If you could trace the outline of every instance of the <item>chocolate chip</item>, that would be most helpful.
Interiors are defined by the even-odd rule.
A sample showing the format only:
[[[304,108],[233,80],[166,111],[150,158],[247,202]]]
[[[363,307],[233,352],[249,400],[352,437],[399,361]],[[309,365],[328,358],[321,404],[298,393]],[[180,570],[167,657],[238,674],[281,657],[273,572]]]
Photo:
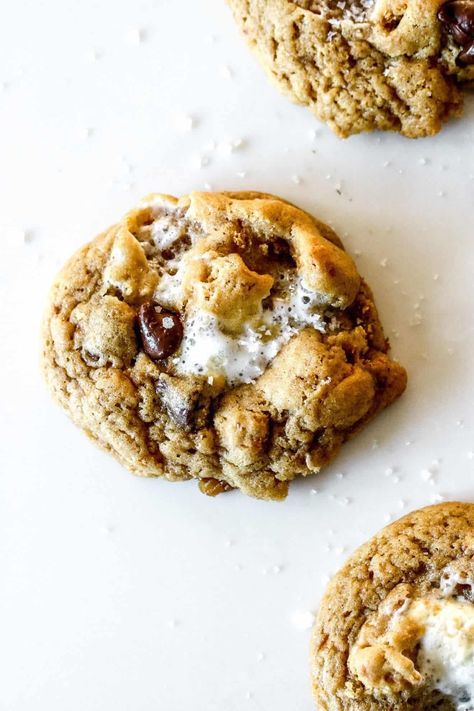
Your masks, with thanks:
[[[183,327],[179,315],[173,312],[164,309],[150,302],[141,304],[138,315],[138,322],[144,350],[149,357],[155,360],[165,359],[175,352],[181,343],[183,336]]]
[[[211,412],[212,399],[215,394],[215,387],[208,384],[207,378],[196,376],[179,377],[162,373],[156,384],[156,388],[161,400],[164,409],[177,426],[186,431],[192,431],[206,426]]]
[[[467,65],[474,64],[474,0],[450,0],[442,6],[438,12],[438,18],[457,43],[461,46],[463,51],[459,54],[458,59],[459,63]]]

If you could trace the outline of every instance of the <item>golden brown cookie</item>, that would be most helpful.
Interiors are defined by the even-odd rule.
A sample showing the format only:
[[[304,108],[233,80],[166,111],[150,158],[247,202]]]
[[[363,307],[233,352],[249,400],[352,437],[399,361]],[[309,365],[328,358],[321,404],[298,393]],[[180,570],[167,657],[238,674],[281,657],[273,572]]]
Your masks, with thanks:
[[[290,479],[315,472],[335,455],[343,442],[405,390],[406,371],[387,356],[388,343],[383,334],[371,294],[333,230],[281,199],[258,193],[195,193],[179,199],[164,195],[150,195],[118,223],[81,249],[64,267],[53,287],[44,327],[44,369],[51,392],[79,426],[136,474],[178,480],[198,478],[201,490],[212,495],[234,487],[259,498],[280,499],[286,496]]]
[[[461,115],[463,99],[462,86],[474,80],[474,0],[382,0],[228,0],[238,24],[269,75],[290,98],[309,107],[341,137],[375,129],[398,131],[410,138],[436,134],[448,118]]]
[[[413,512],[385,528],[354,553],[330,583],[321,604],[314,629],[311,647],[313,690],[319,709],[328,711],[393,709],[394,711],[439,709],[443,711],[471,711],[474,707],[474,504],[453,502],[432,506]]]

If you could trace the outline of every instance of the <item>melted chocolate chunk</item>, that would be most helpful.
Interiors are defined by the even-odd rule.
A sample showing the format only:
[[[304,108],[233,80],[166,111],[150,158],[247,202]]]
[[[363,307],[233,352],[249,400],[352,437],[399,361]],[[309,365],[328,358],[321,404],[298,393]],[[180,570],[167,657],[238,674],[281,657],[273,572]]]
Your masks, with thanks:
[[[181,343],[183,336],[183,327],[179,315],[173,312],[168,311],[150,302],[141,305],[138,314],[138,323],[144,350],[149,357],[155,360],[161,360],[167,358],[175,352]]]
[[[191,431],[207,426],[210,415],[212,402],[212,387],[208,385],[207,379],[197,376],[186,377],[172,376],[162,373],[156,384],[156,388],[164,408],[169,416],[180,429]]]
[[[438,18],[457,43],[461,46],[462,50],[458,57],[458,63],[466,65],[474,64],[474,0],[450,0],[439,9]]]

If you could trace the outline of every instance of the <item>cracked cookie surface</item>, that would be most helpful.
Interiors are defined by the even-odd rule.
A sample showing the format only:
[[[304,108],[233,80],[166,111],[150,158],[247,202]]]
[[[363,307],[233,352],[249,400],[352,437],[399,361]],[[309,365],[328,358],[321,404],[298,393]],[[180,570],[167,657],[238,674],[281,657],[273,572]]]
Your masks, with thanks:
[[[145,199],[120,222],[83,247],[65,266],[54,284],[44,324],[44,372],[53,395],[85,432],[136,474],[178,480],[198,478],[201,491],[213,495],[234,487],[262,499],[284,499],[292,478],[313,473],[335,456],[342,443],[405,390],[406,371],[391,359],[370,291],[332,229],[282,199],[259,193],[194,193],[181,199],[155,194]]]
[[[445,121],[462,113],[463,89],[474,80],[474,0],[379,0],[228,0],[238,25],[269,75],[291,99],[308,107],[341,137],[373,129],[397,131],[411,138],[437,134]]]
[[[355,552],[332,580],[323,598],[313,632],[311,651],[313,691],[319,708],[331,711],[391,709],[396,711],[438,709],[442,711],[468,711],[474,707],[474,504],[451,502],[428,507],[414,512],[388,526]]]

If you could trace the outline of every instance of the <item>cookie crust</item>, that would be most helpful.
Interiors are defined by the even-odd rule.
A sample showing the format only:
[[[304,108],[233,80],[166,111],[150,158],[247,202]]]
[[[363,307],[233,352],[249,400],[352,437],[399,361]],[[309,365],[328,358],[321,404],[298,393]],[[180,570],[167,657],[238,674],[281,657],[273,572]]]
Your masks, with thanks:
[[[204,493],[215,494],[235,487],[257,498],[280,499],[287,495],[289,480],[316,472],[335,456],[342,443],[401,394],[406,384],[406,371],[387,356],[388,348],[371,294],[332,229],[285,201],[266,194],[248,193],[194,193],[179,200],[167,195],[151,195],[117,224],[78,251],[63,268],[53,285],[43,329],[43,369],[52,395],[84,431],[136,475],[164,477],[173,481],[197,478]],[[255,377],[232,384],[220,374],[179,371],[178,358],[155,359],[147,355],[136,321],[144,303],[153,301],[168,308],[176,279],[167,266],[186,263],[172,307],[187,329],[192,310],[210,309],[229,339],[241,337],[233,332],[238,320],[254,319],[277,297],[278,277],[302,278],[318,301],[317,329],[307,325],[294,328],[271,361]]]
[[[227,0],[243,34],[269,76],[284,93],[296,102],[307,106],[340,137],[376,129],[395,131],[412,138],[436,134],[449,118],[460,116],[463,102],[462,84],[474,81],[474,65],[466,66],[459,63],[460,48],[437,17],[443,0],[355,0],[351,2],[322,0]]]
[[[425,689],[406,685],[396,695],[376,694],[368,690],[350,670],[351,653],[365,623],[379,613],[388,599],[399,591],[414,598],[432,595],[439,590],[444,571],[454,564],[474,578],[474,504],[450,502],[427,507],[409,514],[383,529],[354,553],[329,584],[320,606],[311,641],[311,670],[314,696],[319,708],[330,711],[391,709],[402,711],[407,709],[420,710],[429,708],[454,709],[449,700],[438,697],[434,700]]]

